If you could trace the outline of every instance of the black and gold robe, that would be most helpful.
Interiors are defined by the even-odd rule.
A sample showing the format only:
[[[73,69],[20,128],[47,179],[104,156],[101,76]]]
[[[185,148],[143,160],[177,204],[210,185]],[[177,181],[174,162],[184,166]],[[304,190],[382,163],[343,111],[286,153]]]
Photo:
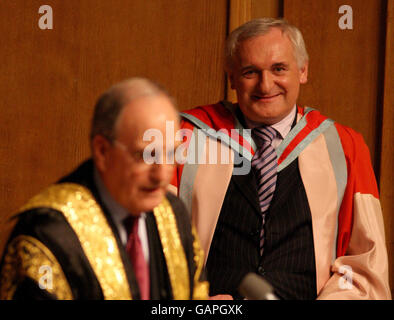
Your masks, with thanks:
[[[131,263],[110,215],[101,200],[93,179],[93,161],[89,160],[80,166],[77,170],[32,198],[13,218],[15,225],[3,253],[0,268],[0,299],[140,299],[140,294]],[[191,226],[188,215],[182,202],[174,196],[168,193],[162,203],[147,214],[146,222],[150,254],[151,299],[207,299],[208,283],[202,280],[202,253],[194,230]]]

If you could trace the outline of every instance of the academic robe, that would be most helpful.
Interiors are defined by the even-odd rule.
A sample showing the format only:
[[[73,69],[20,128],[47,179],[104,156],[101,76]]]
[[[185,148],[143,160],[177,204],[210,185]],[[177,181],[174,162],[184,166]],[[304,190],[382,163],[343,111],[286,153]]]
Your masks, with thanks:
[[[140,293],[131,263],[113,220],[101,200],[93,178],[93,162],[89,159],[75,171],[29,200],[12,219],[15,224],[3,254],[0,268],[0,299],[106,299],[115,300],[140,299]],[[168,193],[162,203],[146,215],[146,222],[150,254],[150,267],[151,299],[206,299],[208,284],[202,280],[202,251],[183,204],[175,196]]]
[[[350,128],[337,123],[311,108],[297,107],[297,122],[276,150],[278,157],[278,173],[294,161],[298,161],[300,174],[306,193],[309,208],[311,212],[316,271],[316,293],[318,299],[390,299],[391,295],[388,283],[388,262],[383,221],[377,186],[371,163],[368,149],[361,135]],[[172,182],[173,191],[178,193],[191,213],[193,222],[196,226],[205,255],[205,263],[210,252],[210,248],[224,199],[231,181],[238,175],[244,175],[251,167],[251,161],[256,149],[256,145],[251,136],[250,131],[245,130],[237,116],[239,110],[237,105],[224,101],[217,104],[198,107],[182,113],[182,125],[184,140],[182,146],[185,157]],[[252,208],[258,206],[258,197],[249,193],[258,191],[246,189],[233,196],[247,197]],[[231,214],[241,216],[246,208],[241,208]]]

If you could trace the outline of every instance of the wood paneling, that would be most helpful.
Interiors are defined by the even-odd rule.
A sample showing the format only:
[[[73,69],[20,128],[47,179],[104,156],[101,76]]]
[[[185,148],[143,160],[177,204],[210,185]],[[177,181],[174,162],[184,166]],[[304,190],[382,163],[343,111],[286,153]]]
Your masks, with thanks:
[[[180,110],[222,99],[225,87],[222,56],[227,24],[227,0],[203,0],[195,1],[173,0],[139,0],[119,1],[72,0],[26,1],[0,1],[0,59],[2,66],[0,83],[0,222],[13,212],[32,195],[70,170],[89,155],[88,133],[92,109],[98,95],[115,82],[131,76],[145,76],[160,82],[176,97]],[[38,8],[45,3],[53,8],[53,30],[41,30],[38,26]]]
[[[281,17],[283,14],[282,10],[283,8],[283,0],[263,0],[265,1],[257,0],[252,0],[251,9],[251,19],[269,17],[276,18]]]
[[[380,126],[379,112],[381,105],[384,52],[384,43],[385,25],[384,20],[385,10],[384,1],[377,0],[373,1],[345,1],[353,10],[353,30],[343,30],[339,28],[338,21],[341,16],[338,12],[339,7],[345,3],[341,0],[324,1],[304,0],[284,1],[284,17],[297,26],[303,34],[310,58],[308,83],[302,87],[299,100],[300,104],[318,108],[324,114],[343,124],[351,127],[362,134],[371,152],[377,175],[378,175],[379,136]]]
[[[393,136],[394,114],[394,52],[394,0],[389,0],[387,6],[387,15],[385,69],[384,86],[384,90],[382,132],[381,162],[380,171],[380,193],[384,219],[385,224],[386,240],[388,250],[390,266],[390,284],[394,296],[394,223],[393,214],[394,210],[393,201],[393,188],[394,174],[393,167],[394,159]]]

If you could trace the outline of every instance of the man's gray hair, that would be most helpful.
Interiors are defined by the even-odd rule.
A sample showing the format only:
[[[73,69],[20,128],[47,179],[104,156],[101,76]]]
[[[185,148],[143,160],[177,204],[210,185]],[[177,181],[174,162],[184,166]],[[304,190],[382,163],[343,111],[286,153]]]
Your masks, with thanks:
[[[136,78],[138,77],[128,79],[114,85],[103,94],[99,98],[95,106],[92,122],[90,136],[91,142],[96,135],[101,135],[111,142],[113,142],[116,138],[116,126],[123,107],[130,103],[134,99],[144,96],[150,96],[165,95],[173,103],[175,103],[167,91],[159,84],[144,78]]]
[[[234,58],[237,54],[237,51],[241,42],[254,37],[267,34],[271,28],[279,28],[284,34],[288,36],[293,46],[296,60],[299,68],[302,68],[309,59],[306,49],[302,34],[299,29],[289,23],[285,19],[263,18],[259,18],[247,22],[231,32],[226,43],[225,56],[226,70],[232,70],[233,66]]]

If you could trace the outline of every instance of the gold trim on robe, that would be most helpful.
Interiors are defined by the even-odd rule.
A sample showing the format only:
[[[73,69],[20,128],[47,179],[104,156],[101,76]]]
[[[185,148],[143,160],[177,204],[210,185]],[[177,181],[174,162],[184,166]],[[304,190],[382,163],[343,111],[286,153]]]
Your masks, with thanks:
[[[62,212],[67,221],[77,235],[84,252],[95,274],[102,289],[105,300],[127,300],[132,298],[124,267],[114,235],[101,209],[88,189],[80,185],[72,183],[64,183],[52,185],[39,194],[31,199],[20,211],[24,211],[41,207],[47,207]]]
[[[166,198],[158,206],[153,209],[153,211],[156,221],[161,241],[172,288],[174,300],[185,300],[190,298],[190,287],[187,262],[183,246],[180,237],[177,226],[175,215],[170,204]]]
[[[194,260],[196,267],[196,271],[194,277],[194,286],[192,300],[208,300],[209,284],[207,281],[200,281],[201,274],[204,266],[204,253],[201,248],[196,229],[193,225],[192,227],[192,233],[194,238],[193,245],[194,256]]]
[[[8,300],[12,299],[19,282],[27,277],[37,282],[40,288],[54,295],[59,299],[66,300],[72,300],[73,296],[66,278],[60,265],[55,257],[45,245],[33,237],[25,235],[19,235],[11,241],[7,248],[6,254],[4,258],[4,263],[0,277],[2,284],[0,292],[0,300]]]

